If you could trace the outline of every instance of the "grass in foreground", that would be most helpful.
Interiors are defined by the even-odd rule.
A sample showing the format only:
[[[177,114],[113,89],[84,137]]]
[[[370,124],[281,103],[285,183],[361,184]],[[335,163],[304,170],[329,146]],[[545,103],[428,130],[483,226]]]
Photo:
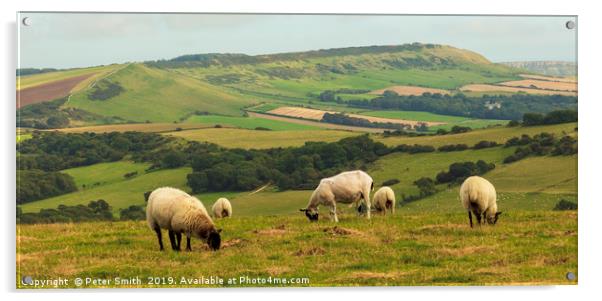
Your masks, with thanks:
[[[17,281],[27,275],[35,278],[64,277],[72,279],[69,286],[74,288],[73,277],[89,277],[105,279],[140,277],[145,284],[150,276],[173,277],[174,285],[159,285],[155,287],[204,287],[179,283],[183,279],[216,276],[224,278],[255,277],[307,277],[310,284],[293,284],[299,286],[480,285],[532,285],[577,284],[564,278],[567,272],[577,273],[577,213],[573,211],[558,212],[548,211],[519,211],[500,219],[499,225],[470,229],[464,213],[434,213],[412,214],[398,213],[390,217],[375,216],[369,221],[349,213],[341,216],[341,221],[338,225],[325,220],[310,224],[303,216],[236,217],[215,221],[222,230],[222,249],[211,253],[199,240],[193,240],[193,252],[159,251],[155,235],[144,222],[108,222],[73,224],[35,225],[22,225],[17,228]],[[264,286],[281,286],[268,283]],[[136,287],[152,287],[144,284]],[[169,243],[165,234],[164,243]]]

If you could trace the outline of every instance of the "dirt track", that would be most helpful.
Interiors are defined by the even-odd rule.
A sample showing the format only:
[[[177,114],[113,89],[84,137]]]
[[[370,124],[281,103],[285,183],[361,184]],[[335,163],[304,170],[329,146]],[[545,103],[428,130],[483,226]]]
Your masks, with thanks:
[[[17,91],[17,108],[32,104],[48,101],[67,96],[76,85],[82,81],[94,75],[95,73],[88,74],[77,76],[32,87]]]

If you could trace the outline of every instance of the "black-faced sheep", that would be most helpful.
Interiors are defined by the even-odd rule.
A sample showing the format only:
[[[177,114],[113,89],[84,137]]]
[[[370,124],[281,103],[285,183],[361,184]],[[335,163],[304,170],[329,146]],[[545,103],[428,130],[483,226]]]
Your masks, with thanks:
[[[220,218],[231,217],[232,215],[232,206],[228,199],[224,198],[220,198],[213,204],[212,209],[212,211],[215,218]]]
[[[367,218],[370,219],[370,210],[371,206],[370,197],[370,191],[373,190],[373,180],[368,174],[359,170],[354,171],[344,172],[332,177],[323,179],[311,195],[309,202],[306,208],[300,209],[307,217],[311,221],[317,221],[319,216],[318,209],[318,205],[324,205],[330,207],[330,217],[334,222],[338,222],[336,210],[336,203],[352,203],[358,205],[362,198],[367,208]]]
[[[484,178],[476,176],[471,176],[464,181],[460,188],[460,198],[464,207],[468,212],[470,226],[473,227],[472,214],[476,216],[477,221],[480,226],[481,223],[481,217],[489,224],[493,225],[497,223],[498,218],[501,213],[497,211],[496,192],[494,186]]]
[[[159,243],[160,250],[164,250],[162,240],[161,229],[168,229],[170,241],[173,250],[180,251],[182,233],[185,233],[187,237],[187,250],[191,251],[190,238],[194,236],[205,241],[212,250],[216,250],[220,248],[221,241],[220,232],[215,226],[202,203],[196,198],[178,189],[167,187],[163,187],[155,190],[150,194],[146,211],[147,221],[150,228],[156,232]]]
[[[395,203],[396,203],[394,191],[389,187],[382,187],[376,191],[373,197],[372,204],[375,209],[380,212],[386,215],[387,210],[394,214],[395,210]]]

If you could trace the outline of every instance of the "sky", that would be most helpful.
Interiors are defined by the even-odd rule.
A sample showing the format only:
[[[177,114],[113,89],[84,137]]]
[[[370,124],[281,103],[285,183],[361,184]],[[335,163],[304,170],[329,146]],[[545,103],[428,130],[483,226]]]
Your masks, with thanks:
[[[569,30],[564,26],[568,20],[578,21],[574,17],[488,16],[416,16],[334,15],[258,15],[214,14],[119,14],[97,13],[22,13],[18,16],[19,68],[68,68],[172,58],[183,54],[214,53],[242,53],[252,55],[356,46],[383,45],[394,45],[417,42],[449,45],[478,52],[493,62],[547,60],[576,61],[576,29]],[[28,17],[29,26],[25,26],[21,20]]]

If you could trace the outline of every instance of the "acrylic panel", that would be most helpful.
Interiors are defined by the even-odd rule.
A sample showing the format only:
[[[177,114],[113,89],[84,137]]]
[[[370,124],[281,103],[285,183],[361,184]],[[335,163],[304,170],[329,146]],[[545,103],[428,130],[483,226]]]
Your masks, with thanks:
[[[152,288],[382,286],[577,285],[577,129],[577,16],[248,14],[20,12],[17,16],[18,39],[17,100],[16,288],[25,289],[48,288]]]

